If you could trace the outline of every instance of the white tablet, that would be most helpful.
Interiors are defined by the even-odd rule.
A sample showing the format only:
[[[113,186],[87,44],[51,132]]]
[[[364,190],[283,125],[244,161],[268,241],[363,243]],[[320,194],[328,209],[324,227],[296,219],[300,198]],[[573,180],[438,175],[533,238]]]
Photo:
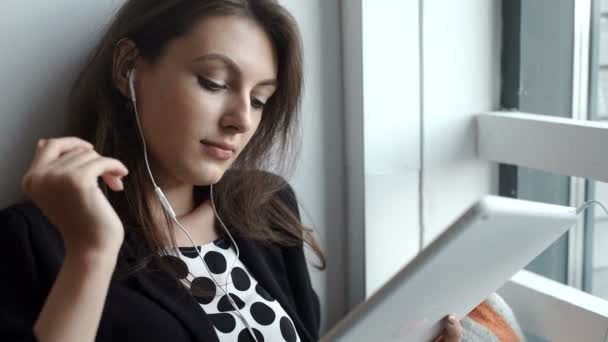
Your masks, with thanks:
[[[443,326],[442,319],[451,312],[461,318],[466,315],[572,227],[577,221],[576,208],[494,196],[485,196],[468,210],[409,263],[364,302],[360,304],[327,333],[321,340],[328,341],[368,342],[409,341],[430,341],[441,333]]]

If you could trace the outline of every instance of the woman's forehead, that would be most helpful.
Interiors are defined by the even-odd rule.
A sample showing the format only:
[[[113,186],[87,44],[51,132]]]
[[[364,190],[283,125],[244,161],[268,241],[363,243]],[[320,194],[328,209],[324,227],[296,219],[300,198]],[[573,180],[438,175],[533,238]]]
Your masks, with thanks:
[[[206,18],[199,21],[189,33],[179,38],[173,45],[172,52],[177,57],[193,63],[200,61],[203,56],[211,54],[223,55],[233,61],[243,71],[255,72],[258,76],[263,78],[276,77],[276,53],[270,38],[263,28],[251,19],[235,16],[219,16]]]

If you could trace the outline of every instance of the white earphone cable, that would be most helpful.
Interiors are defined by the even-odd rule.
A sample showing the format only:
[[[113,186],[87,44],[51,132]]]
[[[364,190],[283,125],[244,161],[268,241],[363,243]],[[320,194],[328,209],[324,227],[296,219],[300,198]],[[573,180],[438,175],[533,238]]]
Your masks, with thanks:
[[[590,207],[590,206],[594,204],[598,204],[604,211],[608,216],[608,211],[604,205],[600,202],[596,200],[591,200],[584,202],[582,205],[577,208],[576,213],[579,214],[583,211]]]

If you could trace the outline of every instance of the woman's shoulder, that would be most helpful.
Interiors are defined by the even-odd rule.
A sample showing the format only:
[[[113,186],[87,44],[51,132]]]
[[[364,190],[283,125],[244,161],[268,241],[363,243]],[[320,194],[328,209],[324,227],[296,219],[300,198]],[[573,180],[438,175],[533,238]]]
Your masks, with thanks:
[[[39,218],[44,218],[44,215],[37,205],[33,201],[29,199],[22,199],[22,200],[14,202],[0,209],[0,214],[5,215],[13,215],[17,214],[26,217]]]
[[[52,226],[44,214],[36,204],[28,198],[20,201],[10,204],[0,209],[0,221],[3,228],[7,223],[11,223],[19,225],[27,225],[31,227],[48,227]]]
[[[27,240],[31,243],[36,242],[35,244],[44,246],[46,244],[58,245],[62,243],[61,235],[35,203],[29,199],[25,199],[8,205],[0,209],[0,231],[4,238]]]

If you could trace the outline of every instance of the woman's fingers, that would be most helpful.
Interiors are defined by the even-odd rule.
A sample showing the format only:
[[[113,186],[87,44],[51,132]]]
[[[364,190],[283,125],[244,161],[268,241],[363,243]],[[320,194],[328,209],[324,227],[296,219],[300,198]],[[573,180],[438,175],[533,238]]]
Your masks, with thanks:
[[[70,157],[77,155],[79,153],[78,149],[92,149],[92,145],[89,143],[81,139],[72,137],[63,138],[40,139],[37,144],[35,153],[29,169],[27,170],[22,178],[22,190],[28,195],[33,183],[39,174],[44,174],[49,168],[54,166],[60,156],[70,153]]]
[[[122,181],[122,176],[118,176],[112,173],[107,173],[102,175],[103,180],[112,190],[116,191],[120,191],[124,190],[124,185]]]
[[[120,190],[121,181],[113,178],[125,176],[128,174],[128,169],[118,160],[112,158],[100,157],[87,162],[80,166],[82,169],[83,175],[88,176],[98,176],[102,176],[102,179],[114,190]]]
[[[454,315],[450,315],[444,320],[446,321],[445,328],[443,336],[443,342],[460,342],[462,335],[462,327],[459,320],[458,321]]]
[[[72,165],[79,160],[81,160],[83,155],[87,154],[95,149],[91,149],[83,147],[77,147],[62,154],[59,158],[52,161],[45,166],[46,169],[53,169],[59,167],[68,170],[73,168]]]
[[[62,137],[47,140],[43,139],[38,141],[36,153],[32,163],[33,167],[44,165],[46,170],[50,169],[61,170],[61,173],[74,172],[82,168],[82,179],[95,179],[100,176],[107,185],[116,192],[124,188],[121,178],[126,175],[128,171],[124,164],[115,159],[100,156],[89,142],[76,137]],[[88,184],[88,186],[97,186],[96,182],[93,184]],[[27,184],[27,180],[22,183]]]
[[[36,147],[38,147],[32,164],[34,168],[40,164],[46,164],[57,159],[62,155],[67,152],[78,147],[89,148],[93,148],[92,144],[86,141],[76,137],[63,137],[61,138],[52,138],[45,141],[41,140]]]
[[[448,315],[443,321],[444,329],[441,335],[432,341],[434,342],[460,342],[462,337],[462,327],[460,321],[453,315]]]
[[[79,147],[65,154],[59,159],[54,162],[58,165],[67,170],[72,170],[80,168],[83,165],[90,161],[102,157],[93,149],[88,149]]]
[[[121,179],[126,171],[126,166],[123,170],[119,167],[124,165],[117,160],[110,158],[101,157],[94,149],[84,149],[80,147],[67,153],[61,158],[55,162],[61,165],[62,168],[69,171],[86,167],[87,164],[97,159],[110,159],[119,163],[118,172],[115,167],[113,171],[105,172],[100,175],[105,183],[113,190],[116,191],[123,190],[124,186]]]

